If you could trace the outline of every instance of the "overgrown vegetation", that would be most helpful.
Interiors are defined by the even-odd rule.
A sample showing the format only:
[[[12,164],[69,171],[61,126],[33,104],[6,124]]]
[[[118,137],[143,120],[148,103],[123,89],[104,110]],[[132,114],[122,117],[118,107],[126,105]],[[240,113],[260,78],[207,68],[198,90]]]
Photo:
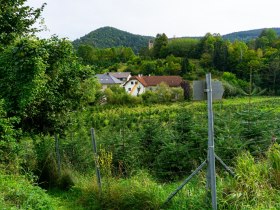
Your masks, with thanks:
[[[140,73],[162,75],[180,75],[187,79],[197,79],[203,76],[206,71],[211,71],[215,77],[223,80],[227,97],[245,95],[249,97],[219,101],[214,104],[215,114],[215,139],[216,153],[235,170],[236,177],[231,177],[218,166],[218,189],[219,209],[279,209],[280,146],[278,145],[280,120],[279,97],[253,97],[267,90],[267,94],[277,95],[279,87],[279,39],[273,30],[264,30],[257,39],[249,43],[224,41],[219,35],[206,34],[201,40],[187,39],[173,40],[169,41],[165,34],[158,34],[151,49],[143,49],[137,57],[129,47],[122,47],[102,50],[89,46],[80,46],[77,53],[68,40],[55,37],[45,40],[30,35],[38,29],[31,27],[39,19],[44,6],[37,9],[24,6],[25,0],[1,4],[1,21],[5,23],[0,33],[0,209],[7,209],[194,209],[209,209],[209,204],[205,197],[205,172],[203,172],[180,192],[171,202],[164,206],[163,202],[183,178],[190,174],[206,157],[207,121],[206,104],[202,102],[187,102],[183,99],[190,99],[190,86],[187,81],[182,85],[183,89],[172,89],[161,83],[154,92],[148,92],[138,97],[129,96],[120,88],[111,88],[102,93],[98,84],[94,77],[94,71],[125,70],[136,74]],[[95,127],[99,157],[94,157],[92,150],[92,140],[88,129]],[[102,191],[99,190],[94,171],[99,166],[102,178]],[[109,103],[105,105],[99,105],[97,99],[105,94]]]

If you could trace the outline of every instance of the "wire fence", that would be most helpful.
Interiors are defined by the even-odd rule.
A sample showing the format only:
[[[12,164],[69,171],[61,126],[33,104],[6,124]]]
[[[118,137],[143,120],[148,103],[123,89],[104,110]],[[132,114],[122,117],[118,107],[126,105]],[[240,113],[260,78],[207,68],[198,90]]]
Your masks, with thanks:
[[[94,125],[101,121],[103,126],[97,126],[96,133],[97,149],[112,153],[111,167],[112,173],[117,176],[128,176],[138,169],[144,169],[148,170],[157,177],[169,180],[184,177],[201,164],[205,158],[207,153],[207,114],[204,105],[195,110],[195,107],[186,107],[182,106],[167,110],[148,109],[144,112],[134,111],[126,112],[126,110],[112,110],[113,116],[109,118],[111,111],[106,115],[101,111],[96,113],[88,119],[88,124],[77,124],[72,130],[67,132],[64,136],[60,136],[60,156],[62,167],[71,167],[82,172],[93,171],[96,165],[93,154],[90,135],[90,128],[89,124]],[[242,150],[248,150],[254,155],[256,160],[260,160],[266,153],[269,146],[280,139],[280,116],[275,110],[276,103],[268,109],[268,104],[259,104],[255,107],[237,105],[230,108],[222,104],[216,104],[214,108],[215,142],[215,148],[217,155],[221,157],[226,164],[234,165],[234,159]],[[259,108],[265,105],[265,110]],[[93,116],[98,116],[96,120]]]

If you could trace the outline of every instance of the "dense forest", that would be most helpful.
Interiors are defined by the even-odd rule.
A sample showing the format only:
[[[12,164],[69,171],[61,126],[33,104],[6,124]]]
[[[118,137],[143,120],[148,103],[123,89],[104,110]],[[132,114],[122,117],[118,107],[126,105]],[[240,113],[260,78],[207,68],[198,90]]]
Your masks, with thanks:
[[[211,72],[214,78],[221,80],[225,88],[225,99],[214,103],[215,115],[215,145],[217,154],[235,171],[236,176],[232,177],[221,169],[217,169],[218,209],[279,209],[280,165],[279,127],[280,123],[279,105],[280,83],[280,38],[275,29],[263,29],[256,38],[244,41],[236,40],[231,42],[220,35],[207,33],[203,38],[183,38],[169,39],[164,33],[158,34],[153,39],[152,46],[148,47],[150,37],[143,38],[141,42],[136,41],[127,33],[127,39],[108,45],[98,46],[97,42],[87,41],[74,44],[69,40],[54,36],[48,39],[40,39],[34,34],[42,29],[34,25],[41,17],[45,4],[38,8],[26,7],[27,0],[1,1],[0,14],[0,182],[0,209],[124,209],[209,209],[209,202],[205,188],[206,173],[202,172],[167,205],[163,205],[165,200],[180,182],[196,168],[207,155],[207,112],[205,102],[193,102],[190,95],[177,101],[171,100],[172,92],[166,84],[160,84],[155,90],[139,96],[128,95],[121,87],[108,88],[103,92],[95,74],[116,71],[128,71],[135,75],[180,75],[185,81],[185,88],[191,93],[191,81],[204,78],[206,72]],[[106,28],[109,32],[108,37],[115,38],[112,28]],[[102,182],[98,182],[95,169],[101,174]],[[92,146],[97,141],[97,152],[92,152]],[[108,99],[106,104],[100,102],[104,97]],[[102,38],[107,36],[101,31]]]

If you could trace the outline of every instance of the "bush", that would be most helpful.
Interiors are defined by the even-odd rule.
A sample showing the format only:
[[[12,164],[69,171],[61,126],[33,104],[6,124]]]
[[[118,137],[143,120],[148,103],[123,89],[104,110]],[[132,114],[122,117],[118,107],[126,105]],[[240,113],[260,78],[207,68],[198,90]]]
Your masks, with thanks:
[[[132,96],[125,92],[125,89],[121,87],[116,86],[112,86],[112,87],[106,89],[104,92],[108,104],[119,104],[123,105],[134,104],[141,104],[142,102],[142,98],[140,97],[136,97]]]
[[[14,173],[17,173],[19,170],[19,165],[20,161],[18,157],[19,148],[17,142],[17,137],[20,132],[14,128],[14,124],[19,120],[15,117],[7,117],[7,114],[3,107],[4,107],[4,100],[0,100],[0,153],[0,170],[4,169]]]
[[[224,72],[221,78],[224,86],[225,90],[224,96],[227,97],[235,96],[239,95],[243,95],[245,90],[246,93],[249,89],[249,83],[243,80],[237,78],[235,74],[228,72]]]
[[[0,209],[33,209],[50,210],[54,210],[52,201],[50,197],[46,194],[44,190],[43,190],[37,186],[32,185],[32,183],[22,176],[8,175],[0,173]]]

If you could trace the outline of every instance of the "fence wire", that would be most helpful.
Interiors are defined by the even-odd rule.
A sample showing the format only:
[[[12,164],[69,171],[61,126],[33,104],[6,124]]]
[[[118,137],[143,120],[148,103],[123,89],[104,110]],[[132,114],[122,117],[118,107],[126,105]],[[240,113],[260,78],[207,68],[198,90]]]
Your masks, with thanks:
[[[122,110],[100,110],[89,118],[89,124],[82,125],[80,124],[74,129],[61,138],[60,143],[61,161],[63,166],[72,167],[79,171],[85,172],[93,170],[95,166],[90,136],[90,130],[91,126],[96,126],[96,138],[98,151],[103,150],[108,153],[112,153],[112,158],[111,162],[114,173],[122,173],[127,176],[132,173],[137,169],[145,169],[150,171],[160,177],[166,178],[167,177],[171,178],[184,176],[196,168],[202,161],[206,159],[207,151],[207,113],[206,106],[203,105],[197,108],[189,106],[185,107],[184,106],[168,109],[168,107],[162,110],[153,108],[147,109],[143,112],[136,109],[132,111]],[[238,105],[230,107],[221,103],[214,105],[215,146],[216,154],[220,157],[228,164],[232,166],[237,155],[244,150],[250,150],[257,160],[261,159],[271,144],[275,142],[279,142],[280,136],[280,115],[275,111],[276,101],[272,108],[267,108],[266,104],[260,104],[256,107]],[[249,112],[263,114],[262,118],[256,119],[250,118]],[[264,111],[257,111],[261,106],[266,106]],[[105,159],[107,157],[99,157]],[[251,108],[250,112],[247,110]]]

